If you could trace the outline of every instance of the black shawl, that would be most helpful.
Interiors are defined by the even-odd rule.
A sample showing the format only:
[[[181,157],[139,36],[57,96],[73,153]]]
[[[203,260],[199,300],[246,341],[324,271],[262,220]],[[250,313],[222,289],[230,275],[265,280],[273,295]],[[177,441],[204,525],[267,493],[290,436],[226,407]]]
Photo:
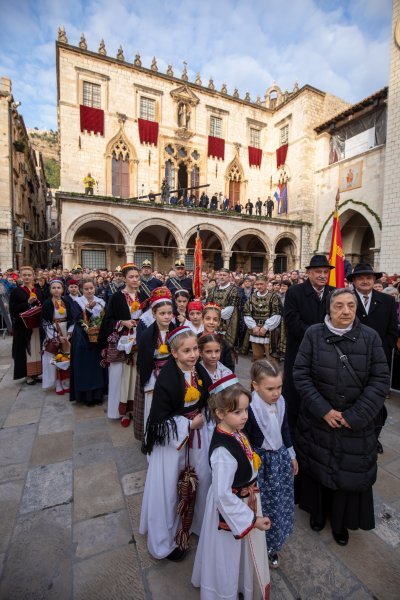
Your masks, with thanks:
[[[104,347],[107,345],[107,338],[113,331],[118,321],[123,320],[131,320],[131,315],[129,306],[124,295],[120,289],[110,297],[107,307],[105,316],[102,321],[99,334],[99,344]]]
[[[184,374],[177,365],[175,360],[171,355],[166,364],[161,370],[155,385],[150,413],[147,421],[146,428],[144,449],[149,455],[155,445],[164,445],[170,441],[171,434],[177,438],[177,431],[176,424],[173,417],[182,415],[184,411],[184,398],[186,391]],[[207,372],[202,365],[198,364],[195,367],[198,378],[201,382],[199,389],[201,396],[195,408],[201,409],[206,408],[207,414],[207,401],[209,396],[208,389],[212,382]]]
[[[146,384],[150,378],[154,365],[154,352],[157,346],[157,342],[159,334],[159,329],[156,321],[154,321],[143,333],[139,341],[137,359],[137,366],[140,377],[140,381],[142,386]],[[169,332],[176,328],[175,323],[170,323],[169,328]]]

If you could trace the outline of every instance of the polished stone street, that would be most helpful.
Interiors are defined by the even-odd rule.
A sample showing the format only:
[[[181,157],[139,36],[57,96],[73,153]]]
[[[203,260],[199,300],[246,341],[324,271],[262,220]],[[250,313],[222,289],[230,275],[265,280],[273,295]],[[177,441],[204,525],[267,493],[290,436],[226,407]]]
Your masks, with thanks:
[[[177,564],[152,559],[146,550],[146,539],[138,534],[138,522],[147,462],[133,436],[132,428],[122,429],[118,423],[107,420],[105,406],[89,408],[70,404],[68,397],[42,391],[40,385],[30,386],[12,381],[11,340],[0,340],[0,600],[7,600],[103,600],[186,600],[199,598],[199,592],[191,587],[190,580],[196,541],[192,535],[192,550],[184,562]],[[384,454],[380,456],[378,480],[374,488],[377,528],[370,532],[351,532],[348,546],[342,549],[333,540],[328,527],[318,534],[310,530],[306,513],[297,510],[295,532],[281,555],[281,567],[272,573],[272,600],[355,599],[396,600],[400,594],[400,397],[393,395],[388,403],[389,418],[382,435]],[[248,380],[249,360],[241,358],[237,374],[245,384]]]

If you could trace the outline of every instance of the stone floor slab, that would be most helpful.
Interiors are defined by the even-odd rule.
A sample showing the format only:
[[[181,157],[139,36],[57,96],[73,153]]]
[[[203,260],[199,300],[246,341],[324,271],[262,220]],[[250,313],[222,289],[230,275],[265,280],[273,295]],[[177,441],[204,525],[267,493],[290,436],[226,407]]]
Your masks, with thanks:
[[[99,416],[92,415],[92,418],[83,419],[75,423],[74,431],[76,435],[82,435],[95,432],[103,432],[107,437],[108,431],[107,422],[103,414]],[[85,407],[86,411],[91,412],[92,408]]]
[[[72,431],[64,431],[61,432],[37,436],[33,447],[31,459],[32,466],[44,465],[67,460],[72,458],[73,451],[72,446]]]
[[[22,514],[66,503],[72,502],[72,460],[42,466],[31,469],[28,473],[25,486],[20,508],[20,513]]]
[[[383,467],[378,469],[378,473],[377,480],[373,487],[374,494],[376,493],[387,502],[393,502],[400,499],[400,479],[389,473]]]
[[[77,558],[84,559],[99,553],[110,550],[117,547],[126,546],[131,542],[132,536],[129,519],[126,510],[117,512],[76,523],[74,527],[73,540],[75,547],[76,545],[75,554]]]
[[[124,507],[124,501],[116,466],[114,461],[109,460],[104,462],[80,468],[75,469],[74,476],[74,522],[84,520],[98,515],[102,515],[119,510]]]
[[[109,443],[111,446],[111,441],[108,437],[108,430],[91,431],[83,433],[76,433],[76,427],[75,429],[73,443],[75,451],[93,445],[104,443]]]
[[[102,417],[107,410],[105,405],[96,405],[92,407],[87,407],[81,404],[75,403],[72,405],[73,409],[74,418],[77,423],[83,420],[98,418]]]
[[[13,530],[15,518],[17,513],[24,482],[20,481],[11,482],[0,485],[0,552],[6,552],[10,538]]]
[[[112,420],[108,420],[108,429],[110,437],[114,446],[116,447],[131,446],[134,441],[133,432],[131,427],[127,428],[121,427],[119,419],[114,419]]]
[[[0,584],[0,598],[10,600],[72,600],[72,579],[70,551],[71,543],[71,506],[60,506],[43,511],[36,512],[22,517],[18,520],[3,572],[3,578]]]
[[[177,564],[167,560],[159,561],[157,565],[149,569],[146,574],[148,586],[153,598],[158,599],[165,598],[177,600],[195,600],[200,599],[200,591],[192,586],[191,579],[195,554],[195,549],[191,549],[183,561],[179,563],[179,578],[177,575]]]
[[[0,467],[0,483],[2,483],[15,480],[24,479],[29,467],[29,463],[21,463],[14,465],[8,465]]]
[[[74,451],[74,464],[75,468],[80,468],[110,460],[114,460],[114,449],[110,441],[106,441],[101,443],[86,446]]]
[[[142,498],[142,494],[126,496],[126,502],[128,509],[128,513],[135,541],[136,548],[141,568],[144,570],[159,563],[159,561],[152,557],[147,550],[147,541],[146,536],[139,534],[139,527]]]
[[[6,465],[29,462],[28,461],[30,457],[36,431],[36,427],[35,423],[30,425],[12,427],[0,430],[0,465]]]
[[[385,471],[387,471],[393,475],[400,479],[400,456],[396,459],[388,463],[385,463],[384,467]]]
[[[7,418],[4,423],[3,428],[12,427],[20,425],[26,425],[38,422],[40,416],[41,408],[33,408],[31,409],[22,409],[10,411]]]
[[[146,456],[140,451],[141,443],[136,441],[129,447],[117,447],[114,449],[118,470],[121,476],[130,473],[145,469],[147,469],[148,464]]]
[[[137,558],[133,544],[126,547],[110,551],[93,557],[75,564],[74,569],[74,600],[144,600],[145,594],[139,570],[137,564]],[[168,596],[162,596],[165,600]]]
[[[121,480],[123,489],[125,496],[129,496],[134,494],[143,493],[146,477],[147,470],[143,470],[124,475]]]

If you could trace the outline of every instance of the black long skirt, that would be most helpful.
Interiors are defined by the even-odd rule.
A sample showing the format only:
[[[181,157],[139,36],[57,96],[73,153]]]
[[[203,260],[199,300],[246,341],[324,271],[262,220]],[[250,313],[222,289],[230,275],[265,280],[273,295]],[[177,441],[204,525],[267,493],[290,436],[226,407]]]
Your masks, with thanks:
[[[368,490],[361,492],[337,490],[331,490],[312,478],[306,473],[302,472],[301,478],[299,484],[299,507],[309,513],[314,519],[320,523],[325,522],[326,518],[330,518],[332,530],[339,533],[345,528],[353,530],[359,529],[370,530],[375,527],[374,509],[373,500],[372,485]]]

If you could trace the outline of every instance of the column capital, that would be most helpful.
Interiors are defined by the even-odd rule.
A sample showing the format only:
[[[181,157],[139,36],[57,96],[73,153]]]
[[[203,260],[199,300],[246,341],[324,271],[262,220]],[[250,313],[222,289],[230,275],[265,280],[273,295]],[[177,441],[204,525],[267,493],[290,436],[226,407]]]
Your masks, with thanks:
[[[182,258],[186,257],[188,253],[188,249],[186,248],[178,248],[178,253],[181,258]]]

